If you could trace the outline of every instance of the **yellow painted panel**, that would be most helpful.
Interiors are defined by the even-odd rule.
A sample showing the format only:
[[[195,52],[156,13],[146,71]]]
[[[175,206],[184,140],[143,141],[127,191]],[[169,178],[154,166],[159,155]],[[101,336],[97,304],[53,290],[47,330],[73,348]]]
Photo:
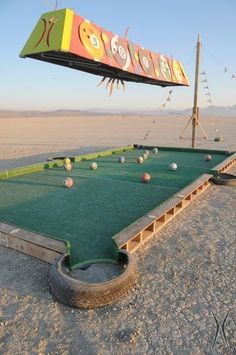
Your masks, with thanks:
[[[74,13],[72,10],[68,9],[66,9],[66,13],[65,16],[63,33],[61,50],[66,52],[69,51],[70,46],[72,29]]]

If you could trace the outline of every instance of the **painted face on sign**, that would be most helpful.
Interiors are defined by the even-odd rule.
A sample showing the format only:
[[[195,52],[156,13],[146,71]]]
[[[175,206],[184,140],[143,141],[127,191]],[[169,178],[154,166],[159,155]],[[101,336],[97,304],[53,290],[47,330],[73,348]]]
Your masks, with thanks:
[[[81,41],[83,45],[87,51],[93,58],[95,60],[99,60],[103,57],[104,51],[103,44],[98,31],[90,22],[86,21],[85,21],[80,24],[79,29],[79,34]]]
[[[161,54],[159,61],[160,69],[164,77],[169,81],[172,79],[171,76],[171,72],[168,64],[166,59]]]

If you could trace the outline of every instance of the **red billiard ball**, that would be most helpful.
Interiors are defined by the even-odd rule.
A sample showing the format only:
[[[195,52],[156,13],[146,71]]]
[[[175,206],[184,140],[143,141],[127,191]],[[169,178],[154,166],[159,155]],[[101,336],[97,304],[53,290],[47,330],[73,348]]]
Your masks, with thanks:
[[[147,183],[150,181],[151,177],[148,173],[144,173],[141,178],[142,182]]]
[[[64,181],[64,186],[68,188],[72,187],[73,185],[73,179],[69,177],[67,177]]]

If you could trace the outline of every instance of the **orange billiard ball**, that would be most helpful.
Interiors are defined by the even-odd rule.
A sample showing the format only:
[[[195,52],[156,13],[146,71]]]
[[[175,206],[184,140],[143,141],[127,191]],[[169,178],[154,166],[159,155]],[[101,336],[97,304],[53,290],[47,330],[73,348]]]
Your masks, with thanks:
[[[150,174],[146,173],[144,173],[141,178],[142,182],[147,183],[149,182],[151,178]]]

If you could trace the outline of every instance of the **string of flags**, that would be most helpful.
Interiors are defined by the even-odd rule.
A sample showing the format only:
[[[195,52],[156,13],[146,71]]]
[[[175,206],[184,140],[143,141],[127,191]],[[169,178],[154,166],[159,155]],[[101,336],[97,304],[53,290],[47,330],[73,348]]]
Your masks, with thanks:
[[[201,82],[206,86],[203,86],[203,89],[206,90],[205,96],[207,96],[207,102],[212,103],[213,103],[209,87],[209,85],[207,77],[206,71],[201,72],[200,74],[202,78]],[[211,118],[210,122],[212,126],[215,126],[215,121],[214,119],[212,120]],[[218,128],[215,128],[215,132],[219,134],[220,133]]]
[[[227,69],[229,68],[225,67],[224,70],[225,75],[226,73],[230,75],[231,77],[231,79],[236,79],[236,75],[229,70]]]
[[[212,96],[210,90],[209,84],[206,72],[205,70],[200,73],[202,86],[203,86],[206,102],[213,104]],[[160,112],[161,112],[165,109],[167,104],[171,101],[171,96],[173,92],[173,90],[171,90],[170,89],[169,94],[163,103],[160,108]],[[236,74],[227,68],[229,67],[224,66],[224,74],[229,75],[231,79],[236,79]],[[157,120],[154,120],[150,129],[146,132],[144,136],[144,140],[146,141],[150,135],[154,125],[156,124]],[[219,129],[217,127],[214,132],[219,133]],[[215,126],[215,122],[211,122],[213,126],[214,124]]]
[[[160,110],[160,113],[165,109],[167,104],[169,103],[167,102],[171,102],[171,95],[172,95],[174,90],[172,88],[168,93],[168,94],[167,98],[166,98],[161,106],[159,112]],[[154,127],[157,123],[157,118],[153,120],[150,128],[145,134],[143,140],[146,141],[150,135]]]
[[[205,96],[207,96],[206,99],[207,102],[212,103],[213,101],[212,102],[212,97],[210,92],[209,85],[206,73],[206,71],[204,71],[200,73],[201,77],[202,77],[201,79],[201,83],[202,83],[206,86],[203,86],[203,88],[206,92],[205,91]]]
[[[224,73],[224,74],[229,76],[232,79],[236,79],[236,74],[230,70],[218,56],[213,53],[207,48],[205,47],[207,46],[203,45],[204,49],[216,60],[221,67],[223,67]]]
[[[164,102],[161,106],[160,111],[161,112],[164,110],[167,104],[167,103],[171,101],[171,96],[173,92],[173,89],[169,91],[168,94],[169,94],[167,98],[166,98]]]

